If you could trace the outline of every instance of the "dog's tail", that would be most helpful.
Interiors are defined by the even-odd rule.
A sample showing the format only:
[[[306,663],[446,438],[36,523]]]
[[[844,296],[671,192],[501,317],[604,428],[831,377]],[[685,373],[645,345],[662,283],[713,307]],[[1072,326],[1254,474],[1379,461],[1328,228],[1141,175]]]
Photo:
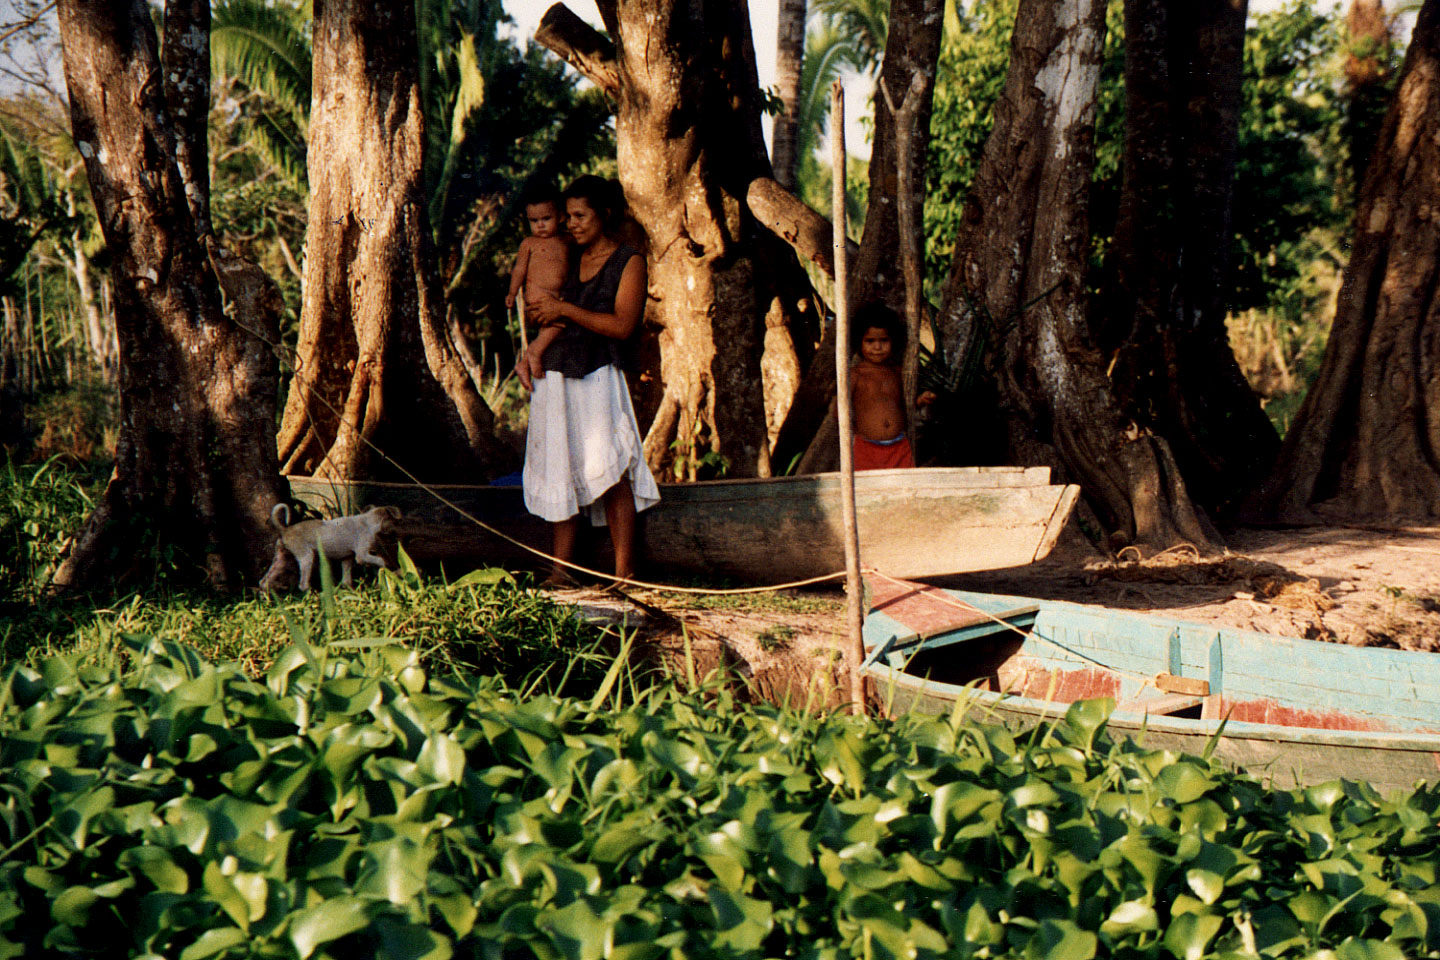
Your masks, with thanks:
[[[272,509],[270,513],[270,519],[273,526],[278,530],[282,532],[290,525],[290,511],[288,505],[284,503],[277,503]]]

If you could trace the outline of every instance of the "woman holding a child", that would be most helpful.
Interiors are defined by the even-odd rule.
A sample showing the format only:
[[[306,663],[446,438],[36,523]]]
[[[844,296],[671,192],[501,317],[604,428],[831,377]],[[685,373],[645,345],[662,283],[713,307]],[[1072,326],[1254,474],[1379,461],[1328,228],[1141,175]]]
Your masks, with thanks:
[[[617,577],[633,577],[635,514],[659,502],[659,489],[643,457],[641,440],[622,367],[624,343],[636,330],[645,306],[647,283],[645,256],[615,237],[625,206],[618,184],[595,176],[581,176],[564,191],[566,227],[574,241],[567,279],[558,297],[541,295],[528,309],[541,326],[561,329],[538,357],[543,376],[534,377],[523,479],[525,505],[529,511],[552,523],[554,557],[567,561],[573,558],[580,512],[588,513],[593,524],[610,526]],[[548,581],[562,583],[569,578],[557,564]]]

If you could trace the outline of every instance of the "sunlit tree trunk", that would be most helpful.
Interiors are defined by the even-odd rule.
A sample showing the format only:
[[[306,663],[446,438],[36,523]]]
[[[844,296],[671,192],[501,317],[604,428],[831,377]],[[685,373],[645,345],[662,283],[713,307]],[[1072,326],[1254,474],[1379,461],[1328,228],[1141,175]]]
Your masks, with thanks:
[[[634,215],[649,236],[650,300],[645,323],[658,333],[662,393],[644,442],[650,466],[667,477],[693,477],[708,454],[724,458],[730,476],[767,475],[771,469],[771,435],[790,408],[805,351],[796,344],[812,336],[813,311],[805,312],[809,287],[790,248],[756,222],[745,201],[749,183],[772,173],[760,128],[760,100],[747,6],[721,0],[601,0],[598,6],[614,46],[558,3],[547,12],[536,37],[615,97],[619,177]]]
[[[806,0],[779,0],[777,17],[776,84],[782,112],[773,117],[771,158],[775,179],[785,190],[795,192],[796,172],[799,158],[797,152],[799,135],[798,116],[801,77],[804,58],[806,30]]]
[[[1112,385],[1125,413],[1168,442],[1192,496],[1204,506],[1225,508],[1237,502],[1270,469],[1280,441],[1235,359],[1225,325],[1231,234],[1231,200],[1236,162],[1246,0],[1127,0],[1125,7],[1126,53],[1126,124],[1123,185],[1115,237],[1107,259],[1098,327],[1099,344],[1110,365]]]
[[[310,199],[303,302],[295,375],[287,401],[278,444],[283,473],[343,478],[404,479],[401,467],[426,480],[478,481],[511,468],[493,434],[493,420],[448,337],[423,187],[424,120],[417,77],[417,46],[413,4],[407,0],[319,0],[315,3],[313,93],[308,160]]]
[[[850,273],[852,307],[873,300],[883,301],[903,315],[907,307],[898,202],[899,182],[895,120],[885,97],[877,91],[874,104],[875,134],[870,156],[868,205],[860,247]],[[925,184],[925,157],[934,84],[943,29],[943,0],[893,0],[879,81],[890,91],[897,110],[913,89],[912,183]],[[823,427],[828,414],[833,423],[834,375],[830,359],[834,353],[833,328],[829,328],[801,385],[792,415],[783,427],[776,444],[776,460],[782,463],[804,451],[803,469],[818,471],[838,468],[838,450],[834,447],[838,433]],[[923,223],[923,192],[916,189],[912,204],[913,223]]]
[[[1440,0],[1427,0],[1420,11],[1396,91],[1377,140],[1357,207],[1352,245],[1321,370],[1283,444],[1277,469],[1249,505],[1255,513],[1292,521],[1352,518],[1440,518],[1440,237],[1433,218],[1440,207]]]
[[[162,67],[154,28],[143,0],[102,4],[61,0],[59,14],[74,141],[83,159],[110,256],[118,344],[121,421],[114,473],[99,503],[77,536],[54,581],[59,589],[123,583],[150,552],[162,546],[189,558],[216,585],[232,585],[258,574],[268,560],[273,533],[268,527],[268,510],[282,495],[273,446],[277,366],[270,346],[278,336],[279,293],[258,269],[198,237],[189,201],[203,195],[187,188],[175,145],[204,137],[205,114],[170,117],[159,78],[164,75],[204,76],[169,58]],[[208,65],[208,47],[176,45],[166,52],[172,57],[199,57]]]
[[[940,332],[947,356],[959,358],[976,335],[990,340],[983,366],[990,407],[974,412],[964,427],[980,461],[1051,466],[1060,479],[1080,483],[1115,545],[1134,543],[1162,549],[1187,540],[1206,552],[1217,547],[1212,529],[1194,511],[1167,445],[1123,415],[1107,378],[1105,360],[1093,344],[1086,315],[1085,270],[1089,255],[1088,200],[1094,159],[1093,129],[1104,29],[1105,0],[1021,0],[1009,68],[960,231],[940,317]]]

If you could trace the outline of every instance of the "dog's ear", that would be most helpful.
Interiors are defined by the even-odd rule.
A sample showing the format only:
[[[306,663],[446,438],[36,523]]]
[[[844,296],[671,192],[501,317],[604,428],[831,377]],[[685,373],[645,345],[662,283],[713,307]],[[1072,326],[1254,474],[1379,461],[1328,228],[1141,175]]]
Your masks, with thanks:
[[[403,518],[403,514],[400,508],[393,506],[386,506],[381,508],[392,521],[399,521]]]

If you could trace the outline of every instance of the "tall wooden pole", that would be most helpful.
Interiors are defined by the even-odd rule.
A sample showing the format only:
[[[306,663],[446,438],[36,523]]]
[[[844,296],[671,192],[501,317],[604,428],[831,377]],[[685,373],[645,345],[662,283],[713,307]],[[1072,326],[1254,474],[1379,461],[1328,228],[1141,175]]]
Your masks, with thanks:
[[[849,369],[850,347],[848,288],[848,266],[846,260],[846,211],[845,207],[846,153],[844,134],[844,97],[842,84],[837,80],[831,87],[831,133],[833,172],[832,238],[835,287],[837,416],[839,432],[842,510],[846,567],[847,600],[846,619],[849,634],[848,657],[850,664],[852,711],[860,716],[866,712],[861,667],[864,657],[862,632],[864,614],[855,501],[852,410]]]

